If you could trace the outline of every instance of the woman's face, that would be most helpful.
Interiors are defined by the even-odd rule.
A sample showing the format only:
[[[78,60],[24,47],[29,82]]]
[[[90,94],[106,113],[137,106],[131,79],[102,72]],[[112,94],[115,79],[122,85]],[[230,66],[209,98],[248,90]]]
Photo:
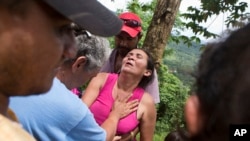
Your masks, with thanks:
[[[144,76],[149,70],[147,68],[148,57],[146,53],[142,50],[138,49],[134,49],[132,50],[125,56],[123,60],[122,65],[121,71],[124,71],[135,74],[135,75]]]

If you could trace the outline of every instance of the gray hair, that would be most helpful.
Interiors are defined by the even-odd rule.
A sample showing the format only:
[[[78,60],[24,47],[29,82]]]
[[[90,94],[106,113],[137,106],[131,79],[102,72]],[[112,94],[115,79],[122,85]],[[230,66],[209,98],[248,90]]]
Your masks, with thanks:
[[[95,71],[101,68],[105,61],[107,60],[110,53],[109,41],[105,38],[93,35],[92,35],[86,31],[86,33],[81,34],[76,37],[77,49],[77,53],[76,58],[80,57],[81,56],[85,56],[87,59],[87,61],[84,68],[87,71]]]

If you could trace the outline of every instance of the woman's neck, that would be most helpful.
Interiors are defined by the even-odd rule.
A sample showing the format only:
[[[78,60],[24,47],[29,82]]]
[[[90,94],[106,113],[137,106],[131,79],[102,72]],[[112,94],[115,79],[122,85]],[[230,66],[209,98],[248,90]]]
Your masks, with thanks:
[[[127,92],[131,92],[132,93],[134,89],[138,86],[139,82],[137,78],[135,76],[127,74],[120,73],[118,78],[117,85],[118,89],[120,89]]]

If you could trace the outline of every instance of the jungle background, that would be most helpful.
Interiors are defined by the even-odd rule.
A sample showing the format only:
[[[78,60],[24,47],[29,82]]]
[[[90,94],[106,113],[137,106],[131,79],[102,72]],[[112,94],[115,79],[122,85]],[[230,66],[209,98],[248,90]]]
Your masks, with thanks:
[[[138,0],[130,0],[127,4],[125,9],[118,9],[114,11],[117,15],[122,12],[127,11],[131,11],[139,15],[143,22],[143,37],[139,44],[139,46],[151,52],[153,56],[157,70],[160,90],[160,102],[157,106],[157,122],[154,137],[154,141],[163,141],[166,135],[171,131],[181,128],[185,128],[185,124],[183,107],[187,98],[193,90],[194,85],[196,65],[199,60],[199,57],[206,44],[208,39],[222,38],[235,29],[241,27],[250,21],[250,14],[247,9],[249,5],[245,2],[240,0],[197,0],[200,4],[199,8],[192,6],[188,7],[187,12],[182,13],[178,10],[181,4],[181,0],[153,0],[147,3],[142,3]],[[215,21],[220,13],[226,13],[223,22],[227,28],[222,33],[218,35],[207,30],[208,26],[206,27],[203,26],[209,18],[215,17]],[[189,36],[183,34],[186,30],[191,30],[195,35]],[[109,38],[111,49],[113,46],[113,38]],[[118,0],[109,0],[113,2]]]

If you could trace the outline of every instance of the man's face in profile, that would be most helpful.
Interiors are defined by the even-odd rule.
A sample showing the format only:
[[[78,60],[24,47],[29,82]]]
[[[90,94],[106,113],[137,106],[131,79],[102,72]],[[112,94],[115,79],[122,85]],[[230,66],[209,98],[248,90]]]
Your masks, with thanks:
[[[27,95],[33,93],[42,93],[48,91],[51,86],[54,77],[58,67],[64,58],[71,57],[74,49],[74,36],[70,31],[66,31],[65,27],[71,23],[71,22],[40,1],[28,1],[24,11],[22,14],[12,12],[7,9],[2,9],[5,11],[0,13],[1,20],[2,24],[0,26],[0,39],[2,46],[0,52],[0,76],[1,80],[0,85],[0,89],[5,91],[6,94],[11,95]]]

